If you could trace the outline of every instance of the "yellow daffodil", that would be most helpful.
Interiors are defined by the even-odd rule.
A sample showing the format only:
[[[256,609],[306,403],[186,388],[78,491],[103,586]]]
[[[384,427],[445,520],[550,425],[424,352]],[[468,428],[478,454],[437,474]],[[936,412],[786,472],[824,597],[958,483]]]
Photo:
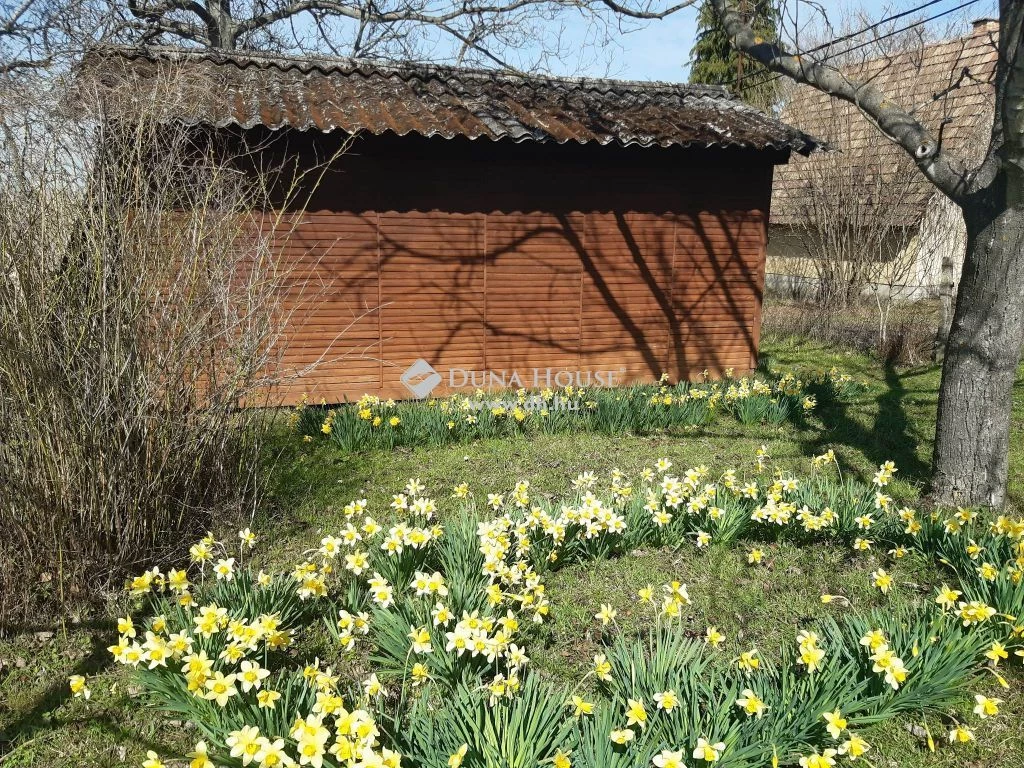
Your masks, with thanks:
[[[995,641],[985,653],[985,656],[993,662],[993,666],[998,666],[999,661],[1008,659],[1008,653],[1002,643]]]
[[[86,683],[86,677],[79,675],[73,675],[69,677],[69,686],[72,693],[73,697],[86,699],[87,701],[91,696],[91,692]]]
[[[204,698],[214,701],[221,707],[225,706],[230,698],[238,693],[237,689],[235,685],[236,675],[230,674],[226,676],[220,671],[215,671],[205,684],[206,691],[203,695]]]
[[[604,682],[609,682],[612,680],[611,671],[611,665],[604,654],[596,654],[593,661],[594,665],[593,669],[594,673],[598,679]]]
[[[225,742],[226,746],[230,749],[230,757],[241,758],[242,765],[247,765],[253,761],[260,748],[259,739],[260,735],[258,727],[252,726],[244,726],[240,729],[230,732]]]
[[[999,569],[991,563],[985,561],[977,570],[978,575],[983,579],[990,582],[994,582],[997,578],[999,573]]]
[[[635,732],[627,727],[622,729],[615,729],[610,732],[609,738],[613,743],[624,746],[635,739]]]
[[[722,742],[712,743],[704,737],[699,737],[695,748],[692,753],[692,757],[697,760],[701,760],[709,764],[719,761],[727,746]]]
[[[830,768],[836,764],[835,757],[837,753],[837,749],[826,749],[821,753],[814,752],[809,755],[800,757],[799,764],[802,768]]]
[[[259,764],[259,768],[276,768],[294,765],[293,761],[285,751],[285,742],[283,738],[279,738],[272,741],[264,736],[259,739],[259,749],[254,758]]]
[[[707,628],[705,635],[705,642],[712,647],[716,648],[720,645],[725,642],[725,635],[719,631],[717,627],[713,626]]]
[[[670,712],[679,705],[679,700],[677,695],[674,690],[666,690],[666,691],[655,693],[653,697],[659,709],[666,712]]]
[[[468,751],[468,743],[463,743],[454,753],[449,756],[447,764],[450,768],[460,768],[462,765]]]
[[[430,635],[428,629],[424,626],[419,627],[411,626],[407,636],[411,641],[411,649],[414,654],[429,654],[433,651]]]
[[[593,715],[593,703],[588,702],[578,695],[573,695],[571,701],[571,705],[574,709],[574,716],[578,718],[584,715]]]
[[[383,687],[375,672],[373,673],[362,683],[363,690],[365,695],[370,698],[374,698],[378,696],[383,692]]]
[[[797,659],[797,663],[805,667],[808,673],[814,673],[820,666],[826,655],[824,650],[818,646],[818,638],[814,633],[803,631],[797,635],[799,654]]]
[[[189,768],[214,768],[214,764],[209,757],[207,745],[205,741],[201,740],[195,744],[193,753],[189,756],[192,758],[189,763]],[[254,758],[259,762],[259,752]]]
[[[868,632],[859,639],[859,644],[868,648],[873,652],[877,651],[880,647],[888,645],[888,640],[884,634],[880,629],[875,629]]]
[[[965,726],[957,724],[948,734],[948,741],[951,743],[966,743],[974,740],[975,737],[973,732]]]
[[[258,663],[248,660],[243,660],[240,665],[240,670],[237,675],[237,679],[243,692],[248,692],[254,689],[258,690],[262,687],[263,681],[270,675],[270,671],[261,667]]]
[[[627,707],[626,711],[627,719],[627,726],[638,725],[641,729],[646,727],[648,714],[642,701],[631,698],[627,700]]]
[[[258,706],[263,709],[274,709],[277,700],[281,699],[281,694],[275,690],[265,688],[258,692],[257,697]]]
[[[652,764],[658,768],[686,768],[683,759],[682,751],[671,751],[666,748],[652,758]]]
[[[746,714],[760,719],[767,709],[765,702],[758,697],[751,688],[746,688],[741,692],[741,697],[737,698],[735,705],[743,709]]]
[[[736,662],[740,669],[747,673],[753,672],[759,668],[760,664],[760,660],[757,656],[757,650],[753,649],[749,651],[742,652],[736,660]]]
[[[895,690],[906,680],[908,674],[903,662],[887,645],[881,645],[871,657],[874,672],[883,674],[886,682]]]
[[[957,602],[961,595],[961,592],[950,588],[947,584],[943,584],[939,589],[935,601],[944,611],[949,610],[955,607]]]
[[[421,663],[415,663],[410,672],[414,685],[419,685],[425,682],[429,679],[429,671],[426,666]]]
[[[964,627],[983,623],[997,614],[996,609],[981,601],[961,602],[957,606],[960,619]]]
[[[822,715],[826,722],[826,728],[830,736],[834,739],[838,740],[841,734],[848,727],[848,721],[842,715],[838,708],[831,712],[827,712]]]
[[[232,581],[235,576],[235,558],[226,558],[218,561],[214,566],[214,572],[217,580]]]
[[[599,612],[595,615],[595,619],[599,620],[603,626],[607,626],[614,621],[617,615],[617,611],[607,604],[602,604]]]
[[[837,749],[838,754],[847,756],[849,760],[853,761],[865,754],[870,748],[870,744],[858,735],[851,733],[848,739],[840,744]]]
[[[999,711],[998,705],[1003,701],[1000,699],[987,697],[978,693],[975,697],[976,704],[973,711],[977,715],[982,719],[997,715]]]

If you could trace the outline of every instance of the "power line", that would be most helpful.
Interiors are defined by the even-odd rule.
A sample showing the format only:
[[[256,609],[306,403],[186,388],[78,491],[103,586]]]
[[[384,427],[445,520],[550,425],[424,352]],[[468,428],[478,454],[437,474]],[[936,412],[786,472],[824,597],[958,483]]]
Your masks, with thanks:
[[[845,35],[803,52],[804,55],[822,50],[836,44],[858,37],[863,34],[890,22],[911,15],[931,6],[949,0],[930,0],[921,5],[882,19],[860,30]]]
[[[846,49],[832,53],[815,62],[821,64],[835,57],[855,51],[877,42],[926,24],[963,9],[980,1],[978,0],[967,0],[966,2],[925,19],[920,20],[899,29],[891,31],[885,34]],[[930,0],[924,4],[881,20],[856,32],[845,35],[806,51],[793,54],[803,56],[817,52],[830,47],[838,43],[850,40],[890,22],[918,12],[943,0]],[[746,88],[757,88],[787,76],[780,73],[770,72],[762,80],[746,85]]]
[[[855,51],[877,42],[907,31],[961,10],[980,0],[968,0],[960,5],[946,10],[928,18],[917,21],[904,27],[887,33],[846,49],[832,53],[814,63],[821,64],[835,57]],[[917,12],[930,5],[943,0],[930,0],[932,1],[889,18],[882,20],[859,31],[816,47],[805,52],[797,52],[797,55],[805,55],[825,49],[835,44],[858,36],[892,20]],[[762,80],[746,86],[756,88],[770,83],[787,76],[780,73],[769,72]]]
[[[832,53],[814,63],[821,64],[835,57],[855,51],[877,42],[888,38],[956,12],[975,3],[980,0],[968,0],[960,5],[946,10],[931,17],[917,21],[904,27],[890,32],[846,49]],[[796,52],[801,56],[816,52],[832,46],[836,43],[851,39],[890,21],[919,11],[926,7],[942,0],[931,0],[930,2],[907,11],[882,20],[859,31],[818,46],[805,52]],[[780,73],[769,72],[762,80],[747,86],[757,88],[787,76]]]

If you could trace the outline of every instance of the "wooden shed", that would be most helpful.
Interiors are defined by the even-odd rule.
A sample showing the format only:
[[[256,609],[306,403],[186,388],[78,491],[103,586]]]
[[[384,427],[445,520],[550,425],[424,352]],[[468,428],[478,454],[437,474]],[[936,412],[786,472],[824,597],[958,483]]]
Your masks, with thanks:
[[[316,370],[288,388],[288,402],[306,393],[333,403],[368,393],[397,398],[436,396],[472,389],[621,384],[753,368],[757,359],[769,206],[774,166],[813,149],[813,140],[713,87],[645,82],[524,76],[415,64],[396,65],[356,60],[309,60],[164,50],[109,52],[106,69],[126,73],[131,88],[139,88],[173,65],[202,85],[173,118],[217,130],[287,137],[288,152],[329,157],[342,141],[352,139],[298,218],[281,251],[327,292],[292,319],[284,365],[293,368],[323,357]]]

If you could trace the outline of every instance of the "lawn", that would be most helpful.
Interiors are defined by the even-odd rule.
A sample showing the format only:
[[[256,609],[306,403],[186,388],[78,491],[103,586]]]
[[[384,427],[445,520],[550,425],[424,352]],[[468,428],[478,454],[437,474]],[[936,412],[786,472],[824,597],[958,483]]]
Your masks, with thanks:
[[[775,464],[806,475],[812,456],[833,449],[845,474],[868,482],[880,463],[891,458],[899,468],[892,494],[912,500],[928,475],[939,374],[934,365],[908,369],[888,368],[865,356],[798,341],[778,340],[763,346],[763,362],[777,370],[812,370],[834,366],[867,383],[867,391],[848,402],[822,403],[804,425],[744,426],[731,419],[716,420],[701,430],[645,437],[555,434],[363,453],[343,453],[326,441],[304,442],[285,430],[266,459],[271,491],[265,506],[250,523],[266,543],[256,554],[260,566],[285,568],[297,562],[328,533],[337,533],[345,524],[343,506],[353,499],[365,497],[378,519],[386,519],[388,502],[409,478],[418,478],[439,501],[441,521],[445,521],[451,487],[465,481],[481,499],[490,491],[507,493],[518,480],[528,480],[533,498],[559,498],[579,472],[592,471],[602,477],[617,468],[631,478],[663,456],[679,469],[704,464],[716,471],[748,465],[762,445]],[[618,631],[630,635],[649,621],[635,604],[639,588],[675,579],[688,584],[693,601],[687,620],[697,636],[713,623],[727,636],[726,648],[757,646],[766,656],[814,619],[884,604],[894,610],[929,600],[937,582],[946,578],[935,564],[914,556],[886,565],[898,588],[885,598],[872,585],[871,573],[886,559],[883,552],[860,554],[822,544],[797,545],[781,542],[767,546],[763,565],[753,570],[747,563],[744,546],[639,548],[616,558],[568,566],[546,580],[554,616],[531,649],[532,664],[548,678],[571,684],[583,675],[599,645],[594,615],[603,603],[616,610]],[[129,674],[109,663],[105,647],[117,639],[112,617],[124,611],[122,598],[111,595],[108,608],[61,627],[44,620],[0,642],[0,766],[139,765],[148,748],[167,755],[184,754],[198,738],[192,726],[154,713]],[[940,745],[936,754],[928,751],[918,715],[864,731],[876,750],[869,755],[876,766],[1021,766],[1024,739],[1014,724],[1024,722],[1023,677],[1018,666],[1008,675],[1012,690],[994,694],[1005,698],[1001,717],[986,722],[975,743],[955,750]],[[1009,499],[1013,513],[1024,512],[1024,375],[1015,387]],[[71,699],[67,689],[68,674],[89,674],[94,700]],[[301,653],[331,658],[331,639],[325,635],[304,638]],[[226,521],[223,535],[233,537],[238,521]],[[823,605],[822,594],[846,598]]]

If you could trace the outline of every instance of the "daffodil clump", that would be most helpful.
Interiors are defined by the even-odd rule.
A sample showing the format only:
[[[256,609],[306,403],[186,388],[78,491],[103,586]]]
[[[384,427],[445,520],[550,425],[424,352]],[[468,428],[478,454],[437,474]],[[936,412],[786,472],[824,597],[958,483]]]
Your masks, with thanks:
[[[562,500],[536,498],[525,480],[508,490],[474,493],[466,482],[453,487],[442,525],[436,501],[418,480],[410,480],[383,511],[355,499],[343,509],[346,522],[286,571],[270,573],[252,566],[256,536],[246,528],[230,546],[209,535],[191,547],[189,568],[149,569],[126,585],[139,610],[118,619],[119,640],[108,649],[116,661],[133,668],[154,704],[196,723],[200,735],[189,757],[191,768],[218,766],[367,768],[385,766],[638,767],[798,765],[813,768],[871,759],[864,728],[902,713],[941,712],[949,726],[941,740],[960,745],[999,713],[1002,701],[984,686],[1007,684],[999,669],[1024,657],[1024,521],[1000,517],[986,523],[972,510],[920,514],[887,494],[898,468],[886,461],[868,486],[841,479],[834,454],[821,454],[805,478],[776,469],[763,446],[750,473],[697,466],[678,470],[663,458],[635,477],[582,473]],[[621,632],[612,605],[594,605],[595,635],[603,646],[571,689],[557,689],[531,667],[531,644],[555,613],[544,577],[564,565],[620,554],[641,545],[708,546],[747,538],[749,568],[761,568],[765,542],[824,540],[896,560],[913,550],[940,558],[949,576],[931,600],[903,610],[854,611],[793,630],[791,642],[766,654],[713,626],[694,634],[690,588],[676,579],[642,587],[634,601],[650,618],[638,635]],[[330,657],[301,660],[304,638],[325,628],[334,641]],[[870,578],[883,595],[902,588],[883,567]],[[68,681],[75,697],[90,698],[88,680],[78,675]],[[150,753],[144,768],[161,768],[163,757]],[[969,711],[953,715],[966,699]]]
[[[733,378],[731,368],[724,379],[712,380],[705,375],[700,382],[669,385],[665,376],[659,384],[600,388],[568,387],[496,392],[479,389],[467,395],[454,395],[446,398],[399,402],[366,394],[355,403],[329,408],[325,402],[315,407],[305,397],[291,413],[291,422],[306,441],[328,440],[347,450],[391,448],[397,445],[430,445],[523,433],[588,432],[647,434],[671,428],[699,428],[722,414],[730,414],[744,424],[763,422],[778,424],[814,410],[820,396],[832,399],[851,397],[863,389],[837,370],[817,373],[805,379],[791,373]]]

